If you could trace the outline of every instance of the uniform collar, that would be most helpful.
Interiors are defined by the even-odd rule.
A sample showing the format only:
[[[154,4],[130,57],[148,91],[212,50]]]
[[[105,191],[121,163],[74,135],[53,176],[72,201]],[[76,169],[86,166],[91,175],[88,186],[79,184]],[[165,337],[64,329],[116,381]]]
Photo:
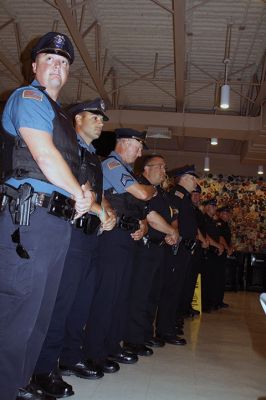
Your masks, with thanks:
[[[91,144],[87,144],[81,136],[77,133],[77,139],[79,146],[80,146],[84,148],[90,152],[91,153],[95,153],[96,151],[95,147],[90,143]]]
[[[30,85],[34,87],[43,91],[50,97],[47,91],[46,92],[46,87],[42,86],[39,82],[38,80],[34,79],[31,83]],[[57,99],[56,102],[58,105],[62,105],[61,104]]]

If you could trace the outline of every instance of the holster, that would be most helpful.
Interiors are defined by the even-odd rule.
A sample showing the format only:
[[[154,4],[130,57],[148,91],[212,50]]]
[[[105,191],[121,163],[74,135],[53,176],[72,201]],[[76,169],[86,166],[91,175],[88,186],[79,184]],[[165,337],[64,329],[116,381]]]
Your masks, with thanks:
[[[79,229],[82,229],[84,233],[89,235],[94,233],[98,230],[101,223],[100,219],[95,215],[89,214],[87,214],[77,219],[74,224],[75,224],[75,227]]]
[[[139,221],[132,217],[123,215],[120,217],[118,217],[117,223],[117,227],[123,230],[134,232],[136,231],[140,228]]]

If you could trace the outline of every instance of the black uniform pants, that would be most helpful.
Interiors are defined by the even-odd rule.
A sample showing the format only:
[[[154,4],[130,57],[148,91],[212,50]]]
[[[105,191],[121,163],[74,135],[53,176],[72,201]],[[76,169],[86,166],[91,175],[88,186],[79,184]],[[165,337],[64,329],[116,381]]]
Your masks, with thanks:
[[[139,244],[137,241],[135,261],[133,268],[133,272],[130,293],[129,310],[128,314],[126,334],[124,339],[127,341],[132,343],[143,344],[145,340],[153,336],[153,323],[155,319],[158,304],[161,290],[164,262],[165,248],[155,244],[150,244],[149,247],[145,246],[142,241]]]
[[[105,358],[110,354],[121,351],[120,342],[124,338],[126,321],[128,310],[130,285],[131,281],[134,256],[135,243],[131,237],[129,232],[116,227],[111,231],[103,233],[99,241],[99,256],[97,262],[97,273],[96,288],[88,321],[85,332],[84,347],[86,357],[97,360]]]
[[[186,277],[189,271],[189,266],[191,255],[185,248],[182,242],[179,247],[177,255],[173,255],[170,248],[168,251],[167,264],[165,267],[165,273],[162,291],[159,303],[156,325],[157,333],[161,335],[170,334],[174,334],[177,316],[180,306],[182,298],[182,293]]]
[[[69,244],[71,232],[71,226],[65,221],[48,214],[45,208],[37,208],[31,216],[30,227],[20,227],[21,242],[31,258],[20,258],[16,251],[16,244],[12,242],[11,235],[17,227],[13,225],[8,209],[0,214],[0,378],[1,400],[15,400],[18,388],[26,386],[32,374],[48,328],[63,268],[65,257]]]
[[[202,295],[203,309],[207,309],[218,306],[221,299],[221,282],[220,282],[222,274],[223,264],[223,256],[219,256],[213,252],[207,250],[207,254],[205,260],[204,267],[202,275]],[[224,289],[224,282],[223,287]]]
[[[34,373],[37,374],[48,374],[57,367],[58,357],[61,363],[68,365],[73,365],[82,360],[83,356],[81,348],[83,336],[83,328],[87,321],[95,285],[96,264],[95,259],[97,251],[97,234],[87,235],[80,230],[73,227],[70,244],[66,257],[64,268],[50,324]]]
[[[194,254],[191,257],[189,269],[187,276],[186,283],[185,281],[181,302],[181,307],[180,307],[184,314],[189,311],[193,298],[196,284],[198,275],[201,271],[202,269],[202,265],[204,261],[202,248],[198,245],[195,250]]]

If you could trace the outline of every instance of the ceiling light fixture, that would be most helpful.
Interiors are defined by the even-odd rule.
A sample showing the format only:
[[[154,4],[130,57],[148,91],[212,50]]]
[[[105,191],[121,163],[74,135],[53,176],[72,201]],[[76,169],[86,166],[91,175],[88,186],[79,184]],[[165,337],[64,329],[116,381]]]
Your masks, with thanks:
[[[209,172],[210,170],[210,160],[209,156],[205,156],[204,161],[204,171]]]
[[[216,138],[211,138],[211,145],[214,145],[212,146],[218,145],[218,139]]]
[[[228,66],[230,62],[230,50],[231,42],[232,24],[228,24],[227,26],[226,37],[225,48],[224,61],[225,68],[224,79],[224,83],[221,88],[220,99],[220,107],[223,109],[228,109],[230,106],[230,87],[228,84]]]
[[[259,165],[258,167],[257,174],[259,175],[263,175],[264,173],[263,165]]]

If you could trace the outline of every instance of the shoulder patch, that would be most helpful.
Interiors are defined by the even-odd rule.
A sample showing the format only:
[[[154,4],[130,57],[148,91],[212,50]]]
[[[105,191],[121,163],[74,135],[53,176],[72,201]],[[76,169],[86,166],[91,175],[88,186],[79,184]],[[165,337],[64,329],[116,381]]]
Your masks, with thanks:
[[[174,195],[175,193],[175,197],[176,196],[182,199],[184,198],[184,193],[183,193],[179,191],[175,191]]]
[[[120,162],[116,160],[111,160],[113,161],[109,161],[107,164],[108,168],[111,170],[120,166],[121,164]]]
[[[126,186],[128,182],[132,182],[135,180],[132,177],[132,176],[126,174],[122,174],[121,178],[121,182],[123,186]]]
[[[25,98],[32,99],[40,101],[42,101],[43,97],[43,94],[41,93],[39,93],[33,90],[24,90],[22,94],[22,97]]]

